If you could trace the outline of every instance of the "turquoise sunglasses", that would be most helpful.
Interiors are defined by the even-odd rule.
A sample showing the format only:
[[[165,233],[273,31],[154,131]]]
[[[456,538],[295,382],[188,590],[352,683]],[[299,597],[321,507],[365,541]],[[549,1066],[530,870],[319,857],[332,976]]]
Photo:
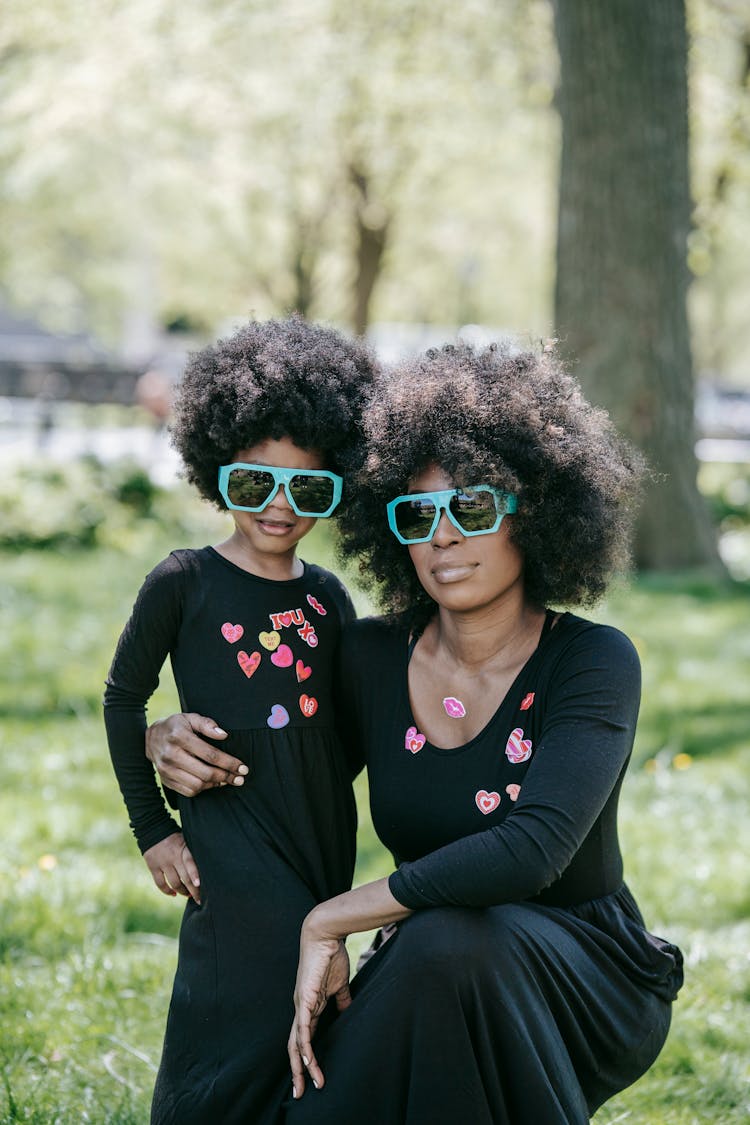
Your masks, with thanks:
[[[401,544],[408,545],[428,542],[433,538],[443,512],[462,535],[468,537],[492,533],[498,530],[505,515],[515,513],[517,509],[517,498],[515,494],[503,491],[487,485],[430,492],[407,494],[395,498],[387,504],[388,522],[391,530]]]
[[[219,467],[218,487],[228,509],[258,513],[265,510],[281,486],[291,507],[297,516],[304,517],[326,518],[331,515],[341,499],[343,478],[326,470],[291,468],[237,462]]]

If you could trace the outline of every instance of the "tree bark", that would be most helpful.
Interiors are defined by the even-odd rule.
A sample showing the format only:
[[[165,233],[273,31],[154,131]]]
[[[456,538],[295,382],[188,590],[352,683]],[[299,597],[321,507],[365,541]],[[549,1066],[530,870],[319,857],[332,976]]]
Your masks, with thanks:
[[[641,568],[661,570],[703,565],[720,568],[715,533],[696,483],[697,463],[694,451],[694,390],[686,300],[689,281],[686,254],[691,211],[688,161],[687,35],[683,0],[555,0],[555,24],[561,67],[559,98],[562,132],[557,251],[556,321],[563,354],[571,357],[588,398],[607,409],[620,430],[642,449],[657,477],[647,488],[636,540],[636,562]]]
[[[353,165],[350,168],[350,179],[355,192],[354,214],[357,240],[355,253],[356,271],[353,289],[353,308],[352,325],[356,335],[364,336],[369,323],[369,310],[373,291],[380,272],[389,231],[390,219],[385,209],[371,199],[369,189],[369,177],[359,168]]]

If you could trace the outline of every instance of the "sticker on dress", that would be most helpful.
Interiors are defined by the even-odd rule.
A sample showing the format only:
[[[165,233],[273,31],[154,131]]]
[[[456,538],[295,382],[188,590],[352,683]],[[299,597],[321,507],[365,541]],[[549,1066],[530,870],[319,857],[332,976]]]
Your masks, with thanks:
[[[505,792],[509,795],[511,802],[516,802],[518,798],[521,788],[520,784],[510,783],[505,788]]]
[[[427,738],[414,726],[410,726],[406,731],[405,740],[405,748],[413,754],[418,753],[424,746]]]
[[[316,712],[318,708],[318,701],[313,697],[304,694],[299,697],[299,706],[302,713],[305,717],[312,717]]]
[[[289,722],[289,714],[285,707],[280,704],[274,704],[266,721],[268,726],[272,729],[280,729],[286,726]]]
[[[524,698],[521,703],[519,709],[523,711],[527,710],[532,706],[535,696],[535,692],[529,692]]]
[[[501,801],[500,794],[495,791],[478,790],[475,796],[475,803],[480,812],[487,815],[494,811],[499,805]]]
[[[302,660],[298,659],[295,667],[298,684],[308,679],[312,673],[312,669],[310,666],[306,666]]]
[[[243,672],[247,678],[251,678],[260,664],[261,660],[261,655],[257,650],[249,655],[243,649],[237,652],[237,660]]]
[[[227,622],[221,626],[221,632],[224,638],[228,643],[233,644],[240,640],[244,634],[244,627],[240,624],[234,624]]]
[[[258,636],[259,641],[263,647],[272,652],[279,647],[281,639],[279,634],[276,630],[269,632],[260,632]]]
[[[301,608],[296,608],[281,612],[269,614],[273,629],[276,630],[294,625],[301,625],[304,620],[304,615]]]
[[[311,594],[307,594],[307,600],[309,604],[320,616],[327,616],[327,611],[323,605]]]
[[[505,753],[509,761],[514,764],[519,764],[526,761],[531,756],[532,750],[532,741],[523,737],[524,732],[522,728],[515,728],[511,733],[506,744]]]
[[[318,643],[318,638],[312,625],[305,619],[303,626],[297,630],[298,634],[302,640],[306,642],[309,647],[317,647]]]
[[[291,666],[294,660],[293,654],[291,648],[285,644],[280,644],[278,648],[271,654],[271,662],[277,667],[282,668],[286,668]]]
[[[466,709],[463,703],[455,697],[445,697],[442,701],[446,713],[449,717],[456,718],[462,718],[466,716]]]

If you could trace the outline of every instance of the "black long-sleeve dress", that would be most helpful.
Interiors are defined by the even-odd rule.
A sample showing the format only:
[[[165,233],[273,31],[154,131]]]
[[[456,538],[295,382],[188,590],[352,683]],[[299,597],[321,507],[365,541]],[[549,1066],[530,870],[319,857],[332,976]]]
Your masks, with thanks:
[[[182,827],[201,874],[201,907],[187,901],[180,933],[178,962],[152,1111],[154,1124],[270,1125],[278,1120],[288,1077],[286,1043],[293,1016],[293,995],[301,920],[316,903],[349,888],[353,869],[356,820],[350,769],[335,732],[332,693],[333,670],[342,624],[353,617],[351,602],[342,584],[326,570],[307,564],[300,579],[278,583],[249,574],[210,549],[175,551],[147,577],[116,651],[105,692],[105,719],[112,758],[138,843],[143,851],[179,829],[164,804],[152,767],[144,755],[145,705],[156,686],[165,659],[170,655],[182,709],[211,716],[230,736],[217,744],[249,765],[244,786],[215,788],[191,799],[178,798]]]
[[[548,613],[540,643],[485,728],[465,746],[444,750],[428,742],[411,713],[407,678],[409,642],[407,629],[372,618],[348,627],[343,651],[345,700],[367,761],[374,826],[399,865],[388,881],[395,898],[416,912],[401,923],[353,979],[353,1003],[314,1043],[327,1083],[287,1106],[289,1125],[458,1125],[581,1125],[603,1102],[644,1074],[662,1047],[670,1022],[671,1004],[682,982],[682,956],[676,947],[647,933],[637,906],[625,883],[615,821],[619,792],[632,747],[640,695],[640,669],[634,648],[620,632],[565,613],[556,624]]]

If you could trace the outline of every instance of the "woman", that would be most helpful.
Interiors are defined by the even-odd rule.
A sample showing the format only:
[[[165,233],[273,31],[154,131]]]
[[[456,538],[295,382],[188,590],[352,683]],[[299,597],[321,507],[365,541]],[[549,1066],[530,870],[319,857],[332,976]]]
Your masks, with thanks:
[[[623,634],[549,607],[589,604],[601,595],[622,558],[640,464],[552,358],[459,346],[405,363],[386,384],[368,414],[367,457],[342,524],[344,553],[359,558],[362,573],[378,585],[389,616],[350,625],[342,651],[343,732],[368,766],[374,826],[398,864],[392,875],[317,905],[303,924],[290,1053],[294,1092],[287,1121],[392,1125],[479,1123],[578,1124],[648,1069],[662,1047],[682,975],[679,949],[648,934],[624,880],[616,829],[617,800],[634,738],[640,687],[637,655]],[[348,990],[347,934],[378,928],[377,947]],[[342,1014],[318,1039],[312,1039],[319,1013],[334,994]]]

